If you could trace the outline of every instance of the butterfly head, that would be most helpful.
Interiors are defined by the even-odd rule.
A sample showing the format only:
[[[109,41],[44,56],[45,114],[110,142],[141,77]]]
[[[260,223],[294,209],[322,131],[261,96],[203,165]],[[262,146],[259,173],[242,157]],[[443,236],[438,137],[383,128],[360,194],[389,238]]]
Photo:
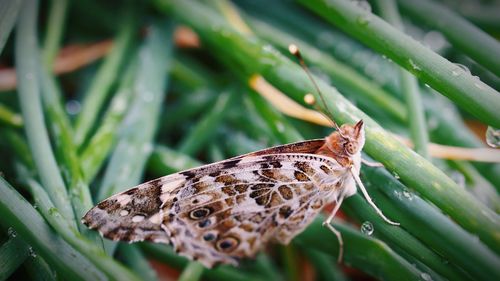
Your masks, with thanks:
[[[354,155],[360,151],[364,145],[365,141],[364,130],[364,124],[362,119],[354,125],[345,124],[341,126],[338,132],[339,138],[339,144],[341,144],[343,148],[343,152],[348,155]]]
[[[330,134],[326,139],[324,145],[315,153],[326,155],[337,160],[337,162],[344,166],[348,166],[352,164],[354,158],[357,158],[365,143],[364,126],[363,121],[361,120],[354,125],[346,124],[339,127],[339,129]]]

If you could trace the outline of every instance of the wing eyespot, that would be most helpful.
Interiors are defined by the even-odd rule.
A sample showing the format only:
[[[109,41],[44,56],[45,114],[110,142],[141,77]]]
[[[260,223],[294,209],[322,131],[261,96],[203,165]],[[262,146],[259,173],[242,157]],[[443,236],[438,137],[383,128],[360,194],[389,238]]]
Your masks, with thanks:
[[[211,213],[211,209],[207,207],[201,207],[199,208],[194,210],[190,212],[190,215],[189,215],[191,219],[196,220],[202,219],[206,217]]]
[[[228,236],[223,238],[222,238],[217,241],[216,246],[219,251],[225,252],[229,252],[233,250],[238,246],[239,242],[239,240],[234,237],[230,236]]]

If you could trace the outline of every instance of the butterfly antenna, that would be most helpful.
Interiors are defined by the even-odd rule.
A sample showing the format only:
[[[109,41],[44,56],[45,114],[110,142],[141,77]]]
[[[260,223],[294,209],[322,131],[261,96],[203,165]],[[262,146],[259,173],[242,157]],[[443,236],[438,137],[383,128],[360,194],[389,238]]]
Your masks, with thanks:
[[[325,100],[323,95],[319,87],[315,81],[299,50],[295,44],[290,44],[288,48],[290,53],[298,59],[301,66],[313,84],[318,94],[319,95],[324,106],[327,114],[326,115],[320,107],[316,107],[318,111],[322,113],[332,124],[340,133],[340,129],[337,123],[333,120],[333,116],[330,111]],[[306,103],[314,105],[315,101],[313,96],[306,95],[305,98]]]

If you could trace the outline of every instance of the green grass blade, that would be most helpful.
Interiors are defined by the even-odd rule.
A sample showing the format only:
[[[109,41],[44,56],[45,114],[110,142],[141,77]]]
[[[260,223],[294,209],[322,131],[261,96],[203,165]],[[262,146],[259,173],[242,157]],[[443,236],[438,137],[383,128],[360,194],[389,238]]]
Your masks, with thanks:
[[[379,240],[367,236],[343,224],[334,223],[335,228],[341,232],[344,240],[344,263],[351,265],[355,264],[359,266],[361,270],[381,280],[419,280],[420,272],[393,251],[385,244]],[[338,246],[335,235],[330,231],[322,226],[323,217],[319,216],[306,230],[294,239],[294,241],[305,247],[313,248],[337,258],[338,250]],[[332,241],[327,243],[323,241]]]
[[[32,281],[51,281],[56,280],[56,274],[54,271],[40,255],[36,256],[26,260],[24,266],[26,270]]]
[[[0,4],[0,54],[1,54],[9,36],[13,28],[19,13],[19,11],[22,5],[23,0],[13,0],[11,1],[1,1]]]
[[[65,26],[65,21],[69,4],[67,0],[50,0],[50,6],[49,13],[47,17],[48,21],[47,26],[48,24],[47,31],[44,43],[44,48],[42,52],[42,61],[45,67],[50,70],[52,67],[55,58],[59,49],[62,36]]]
[[[84,180],[81,168],[80,160],[77,154],[77,148],[73,139],[73,129],[70,123],[69,118],[63,108],[60,91],[53,76],[48,71],[46,67],[40,67],[39,71],[39,75],[42,87],[44,105],[48,123],[51,124],[50,128],[53,135],[54,144],[53,144],[57,159],[64,176],[65,176],[70,199],[75,213],[78,218],[82,217],[93,205],[88,185]],[[90,237],[95,236],[85,230],[86,228],[82,223],[78,223],[80,229]],[[96,235],[95,237],[96,241],[101,240]]]
[[[21,238],[17,237],[12,237],[12,233],[10,238],[4,243],[0,246],[0,280],[5,280],[28,258],[29,254],[29,247]],[[15,231],[12,228],[11,231]]]
[[[89,240],[82,236],[76,231],[71,229],[64,221],[58,209],[54,207],[52,203],[42,188],[35,181],[29,180],[28,183],[35,201],[40,211],[44,217],[64,239],[83,255],[110,278],[117,280],[141,280],[122,265],[115,261],[112,257],[108,255],[93,241]]]
[[[165,95],[167,72],[170,66],[172,44],[168,36],[172,32],[167,24],[156,24],[151,27],[149,35],[140,51],[140,58],[134,90],[137,94],[130,108],[121,125],[119,139],[111,158],[100,188],[98,198],[103,199],[115,193],[122,191],[139,183],[146,162],[153,148],[152,143],[158,123],[161,105]]]
[[[18,87],[20,103],[23,116],[25,123],[25,130],[28,137],[28,142],[39,174],[42,182],[54,203],[61,211],[70,225],[76,226],[74,214],[72,209],[67,191],[53,154],[44,122],[44,116],[42,110],[40,91],[41,91],[40,84],[37,78],[36,71],[39,67],[38,47],[36,37],[36,25],[38,1],[26,0],[21,11],[21,12],[16,34],[16,69],[17,77],[19,82]]]
[[[137,245],[129,245],[123,244],[118,248],[119,256],[123,259],[125,264],[133,271],[145,281],[151,281],[158,280],[158,277],[156,273],[151,267],[147,260],[144,256],[140,249]]]
[[[410,73],[403,69],[400,69],[400,79],[401,89],[404,94],[409,117],[408,119],[411,137],[415,146],[415,151],[425,158],[429,159],[429,153],[427,147],[428,147],[429,137],[427,132],[425,116],[419,90],[418,82],[414,76]],[[377,0],[376,2],[379,7],[381,17],[398,29],[403,31],[404,29],[401,18],[398,11],[396,3],[392,0]]]
[[[121,81],[121,83],[116,93],[112,99],[109,107],[99,127],[94,135],[93,134],[88,143],[80,154],[81,164],[85,179],[88,183],[92,181],[104,163],[117,139],[117,132],[119,125],[131,103],[134,92],[133,87],[133,80],[136,75],[137,63],[134,61],[129,64]]]
[[[208,113],[196,125],[184,139],[179,149],[180,152],[190,155],[196,154],[202,147],[204,143],[214,136],[217,131],[216,128],[219,123],[223,120],[234,101],[238,92],[234,89],[229,89],[222,93],[217,99],[216,103]]]
[[[195,262],[189,262],[188,264],[183,270],[181,274],[178,279],[178,281],[195,281],[200,280],[201,277],[205,268],[201,263]]]
[[[496,112],[500,106],[500,94],[488,85],[468,74],[459,67],[433,52],[410,37],[402,33],[370,12],[359,8],[355,4],[345,0],[338,0],[330,1],[322,0],[304,1],[300,2],[343,30],[377,51],[385,55],[412,73],[421,81],[427,84],[452,100],[464,109],[485,123],[500,128],[500,115]]]
[[[162,145],[156,145],[148,161],[148,171],[149,171],[156,175],[161,176],[202,165],[201,162],[185,154],[178,152],[178,151]]]
[[[69,280],[86,280],[90,279],[97,280],[107,280],[106,276],[83,256],[80,252],[75,250],[65,241],[56,234],[37,211],[18,193],[2,178],[0,180],[0,214],[1,212],[0,223],[6,227],[12,227],[23,240],[27,243],[54,268],[55,268],[60,276]]]
[[[0,123],[11,126],[12,127],[19,128],[23,126],[24,124],[23,120],[20,114],[17,113],[10,110],[9,108],[2,104],[0,104]]]
[[[100,67],[86,94],[83,102],[81,111],[77,118],[75,126],[75,143],[80,146],[84,144],[88,135],[94,124],[112,85],[118,76],[119,71],[128,49],[131,46],[136,26],[136,20],[133,5],[129,3],[125,7],[123,22],[120,30],[114,42],[114,45],[110,53]]]
[[[500,43],[494,38],[445,6],[435,1],[423,0],[418,1],[404,0],[397,0],[403,11],[427,25],[431,28],[441,31],[455,48],[459,49],[495,74],[500,78]]]
[[[413,196],[412,191],[408,190],[399,182],[394,180],[392,175],[380,169],[372,168],[363,168],[363,179],[368,178],[368,188],[380,190],[385,196],[381,196],[380,193],[372,193],[372,195],[385,209],[388,215],[395,218],[397,220],[408,221],[402,225],[407,231],[434,250],[444,256],[452,262],[463,268],[477,279],[484,279],[487,275],[492,276],[500,276],[500,258],[494,253],[498,251],[498,246],[490,246],[490,248],[477,239],[474,234],[469,233],[463,229],[454,221],[426,202],[418,196]],[[388,196],[393,204],[388,204]],[[443,241],[437,237],[445,238]]]
[[[361,75],[357,71],[346,65],[338,61],[328,54],[303,41],[298,38],[284,33],[280,30],[262,21],[253,18],[250,22],[259,36],[277,46],[282,50],[287,50],[289,44],[294,43],[299,47],[303,56],[307,63],[321,69],[331,77],[333,85],[339,88],[348,90],[360,100],[364,100],[373,105],[382,108],[389,114],[394,117],[399,121],[406,122],[407,116],[403,104],[377,85]]]

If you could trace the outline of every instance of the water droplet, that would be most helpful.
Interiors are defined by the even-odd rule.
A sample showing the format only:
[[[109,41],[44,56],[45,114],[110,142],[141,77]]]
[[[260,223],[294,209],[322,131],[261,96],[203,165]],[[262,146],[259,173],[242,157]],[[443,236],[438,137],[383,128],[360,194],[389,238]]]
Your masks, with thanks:
[[[393,173],[394,177],[398,180],[400,179],[400,177],[398,173],[394,172]]]
[[[359,25],[364,26],[368,25],[369,21],[370,23],[370,18],[368,16],[364,15],[358,17],[357,16],[356,21]]]
[[[374,231],[374,227],[372,223],[370,221],[366,221],[364,222],[363,222],[360,228],[361,232],[366,235],[370,236],[372,235]]]
[[[372,11],[371,5],[367,1],[361,0],[353,0],[352,3],[356,5],[359,9],[364,11],[369,12],[371,13]]]
[[[30,257],[35,258],[37,257],[37,255],[35,251],[34,251],[32,247],[29,247],[28,249],[28,253]]]
[[[414,195],[408,188],[404,188],[402,193],[404,197],[411,201],[412,199],[413,201]]]
[[[412,59],[409,59],[409,63],[411,68],[414,72],[418,72],[422,70],[421,69]]]
[[[398,190],[394,190],[393,192],[396,197],[401,200],[402,198],[402,193]]]
[[[454,63],[456,67],[452,70],[452,75],[455,76],[459,76],[465,73],[470,75],[471,73],[469,69],[464,65],[458,63]]]
[[[473,77],[475,81],[474,86],[475,84],[475,87],[481,90],[482,90],[486,89],[486,85],[482,82],[478,76],[473,76]]]
[[[53,215],[58,213],[58,212],[57,208],[53,207],[52,207],[50,208],[49,209],[49,215],[53,216]]]
[[[17,236],[17,232],[11,227],[9,227],[7,231],[8,236],[12,238],[15,238]]]
[[[422,280],[427,281],[431,281],[432,279],[430,275],[428,273],[422,272],[420,275],[420,278],[421,276]]]
[[[424,86],[427,88],[431,88],[430,85],[429,85],[426,83],[424,83]]]
[[[79,101],[75,100],[69,100],[65,105],[66,112],[70,115],[74,115],[78,114],[81,110],[81,104]]]
[[[490,126],[488,126],[488,128],[486,132],[486,141],[489,146],[495,148],[499,148],[500,146],[500,130],[498,129],[496,129]]]

